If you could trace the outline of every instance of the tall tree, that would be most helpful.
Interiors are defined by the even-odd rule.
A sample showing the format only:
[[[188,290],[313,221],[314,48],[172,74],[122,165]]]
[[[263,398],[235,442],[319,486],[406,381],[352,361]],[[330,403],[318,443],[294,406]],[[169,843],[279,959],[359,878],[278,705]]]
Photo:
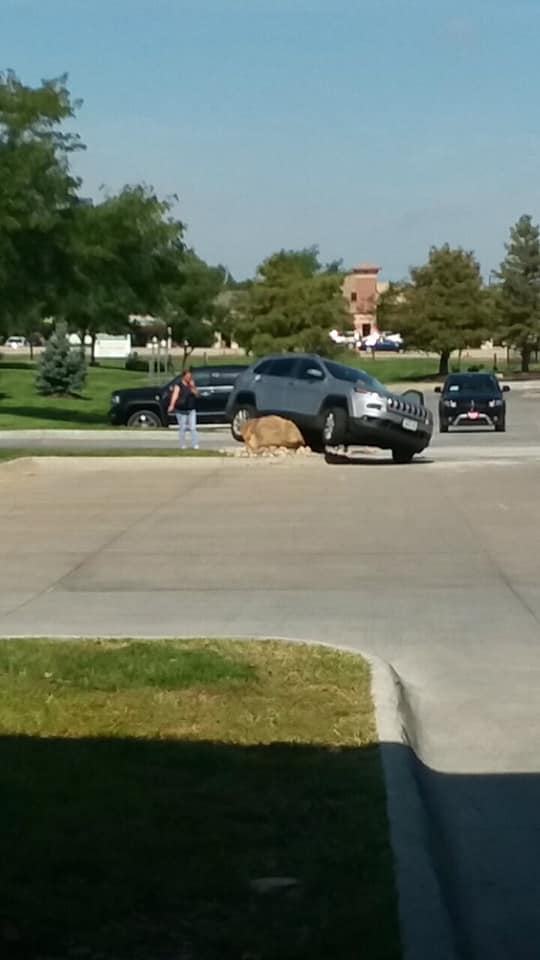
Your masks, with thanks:
[[[445,245],[430,250],[428,262],[423,266],[411,268],[409,282],[391,285],[388,291],[382,295],[378,307],[378,324],[381,329],[392,329],[400,332],[410,347],[425,351],[436,352],[439,356],[439,374],[448,374],[450,356],[453,351],[479,345],[489,334],[489,303],[483,284],[479,265],[472,253]]]
[[[174,341],[184,346],[184,360],[195,347],[212,347],[219,324],[225,325],[228,312],[220,297],[226,290],[227,272],[222,266],[210,266],[197,256],[193,250],[186,250],[175,281],[164,290],[165,304],[163,317],[171,328]]]
[[[500,315],[500,335],[502,339],[519,350],[521,358],[521,368],[524,373],[529,371],[531,354],[540,345],[540,229],[528,215],[523,215],[511,229],[510,240],[506,245],[506,256],[497,275],[500,282],[498,290],[498,303]]]
[[[245,292],[238,309],[239,315],[234,333],[239,343],[249,351],[260,353],[276,350],[280,351],[301,350],[313,352],[326,352],[330,349],[329,330],[345,326],[348,316],[341,290],[343,278],[334,263],[327,269],[321,265],[316,246],[297,251],[280,251],[263,262],[258,269],[255,281]]]
[[[68,168],[71,154],[82,146],[78,137],[63,130],[62,124],[73,117],[78,106],[67,89],[65,77],[43,82],[37,87],[25,86],[13,72],[0,73],[0,321],[10,316],[13,323],[19,314],[31,315],[53,289],[58,269],[58,256],[65,244],[66,221],[79,184]]]
[[[75,205],[72,210],[70,242],[66,254],[62,291],[58,298],[59,310],[68,322],[71,329],[79,331],[82,344],[88,334],[92,341],[91,358],[93,363],[96,335],[100,332],[113,333],[128,330],[129,313],[158,312],[165,303],[165,290],[170,283],[182,284],[183,242],[183,224],[171,216],[171,202],[161,200],[147,186],[124,187],[119,194],[109,196],[96,205]]]

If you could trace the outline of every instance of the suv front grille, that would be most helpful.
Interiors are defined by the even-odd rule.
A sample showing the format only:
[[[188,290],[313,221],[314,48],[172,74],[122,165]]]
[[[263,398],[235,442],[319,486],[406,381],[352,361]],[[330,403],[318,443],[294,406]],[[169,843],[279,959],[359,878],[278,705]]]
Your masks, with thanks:
[[[427,415],[426,409],[398,398],[389,398],[387,402],[388,409],[392,410],[397,413],[408,414],[420,419],[425,420]]]

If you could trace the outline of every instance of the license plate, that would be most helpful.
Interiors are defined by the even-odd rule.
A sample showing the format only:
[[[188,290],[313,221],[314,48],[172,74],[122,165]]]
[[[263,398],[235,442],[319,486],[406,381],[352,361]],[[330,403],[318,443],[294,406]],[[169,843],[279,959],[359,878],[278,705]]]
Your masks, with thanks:
[[[416,421],[406,418],[402,419],[402,427],[407,430],[412,431],[417,431],[418,427],[418,423]]]
[[[480,414],[477,412],[469,412],[468,415],[468,419],[475,420],[479,419]]]

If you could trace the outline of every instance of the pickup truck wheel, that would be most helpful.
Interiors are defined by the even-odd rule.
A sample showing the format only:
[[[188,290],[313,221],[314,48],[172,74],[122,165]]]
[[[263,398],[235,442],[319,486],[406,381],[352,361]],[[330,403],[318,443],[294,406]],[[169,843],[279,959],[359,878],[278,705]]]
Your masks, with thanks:
[[[161,427],[162,425],[160,418],[154,411],[148,410],[139,410],[131,415],[128,419],[127,426],[131,428],[146,429],[155,429]]]
[[[333,408],[326,411],[324,415],[322,438],[324,445],[332,447],[341,446],[345,443],[347,428],[347,414],[342,408]]]
[[[400,448],[394,448],[392,451],[392,458],[395,463],[400,464],[406,464],[411,462],[414,456],[414,452],[406,449]]]
[[[248,404],[244,404],[236,408],[232,417],[231,426],[231,432],[234,439],[238,442],[243,442],[242,430],[247,421],[256,418],[257,414],[256,408]]]

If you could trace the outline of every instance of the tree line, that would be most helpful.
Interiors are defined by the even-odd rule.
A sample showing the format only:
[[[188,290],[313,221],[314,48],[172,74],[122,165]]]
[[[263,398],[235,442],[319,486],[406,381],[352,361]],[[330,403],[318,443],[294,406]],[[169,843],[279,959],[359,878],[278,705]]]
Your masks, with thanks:
[[[532,355],[540,349],[540,228],[529,215],[523,215],[511,229],[505,256],[498,271],[492,271],[488,285],[483,282],[479,263],[472,252],[448,246],[432,247],[426,264],[411,268],[408,281],[392,284],[378,303],[378,323],[381,328],[400,330],[409,347],[439,353],[439,373],[447,374],[451,353],[477,346],[488,340],[517,350],[520,355],[522,372],[529,372]]]
[[[329,352],[329,330],[351,327],[352,318],[341,292],[345,271],[341,261],[322,264],[317,247],[277,252],[261,263],[253,279],[237,284],[224,266],[210,266],[187,245],[185,225],[175,214],[178,197],[161,198],[146,184],[129,185],[94,202],[81,197],[82,182],[73,174],[73,156],[85,147],[71,128],[81,103],[72,98],[65,76],[29,87],[10,71],[0,74],[0,336],[15,333],[30,338],[44,330],[43,318],[51,316],[92,343],[91,362],[97,332],[116,333],[130,331],[129,315],[151,314],[160,318],[163,328],[171,328],[173,341],[193,347],[212,345],[216,331],[253,353],[292,350]],[[486,286],[474,253],[447,245],[431,248],[426,264],[411,268],[408,280],[391,285],[378,304],[378,328],[402,333],[409,347],[439,353],[441,374],[447,372],[451,354],[490,339],[517,349],[525,372],[540,344],[540,231],[530,216],[522,216],[512,229],[504,260]]]
[[[50,331],[43,318],[53,317],[80,335],[82,344],[90,337],[93,357],[97,332],[116,333],[129,331],[129,315],[151,314],[159,317],[177,342],[211,345],[218,319],[226,329],[225,311],[218,298],[233,284],[223,266],[209,266],[185,243],[185,226],[174,214],[177,197],[160,198],[152,188],[143,184],[127,185],[117,193],[104,193],[96,203],[81,196],[81,181],[73,174],[73,156],[85,148],[77,134],[66,131],[81,104],[70,95],[65,76],[29,88],[11,71],[0,74],[0,335],[23,334],[30,340]]]

